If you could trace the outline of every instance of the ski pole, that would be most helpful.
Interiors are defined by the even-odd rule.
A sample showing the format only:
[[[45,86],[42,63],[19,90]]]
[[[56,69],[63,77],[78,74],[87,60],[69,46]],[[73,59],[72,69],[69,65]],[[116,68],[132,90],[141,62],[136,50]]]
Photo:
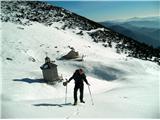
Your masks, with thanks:
[[[88,84],[88,89],[90,94],[92,105],[94,105],[94,104],[91,92],[89,85]]]
[[[66,80],[66,85],[65,98],[65,105],[67,102],[67,78]]]

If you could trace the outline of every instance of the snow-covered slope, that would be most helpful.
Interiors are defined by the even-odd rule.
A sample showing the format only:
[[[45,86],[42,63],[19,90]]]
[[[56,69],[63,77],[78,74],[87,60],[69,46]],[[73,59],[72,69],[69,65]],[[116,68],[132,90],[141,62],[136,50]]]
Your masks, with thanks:
[[[29,21],[29,25],[18,24],[12,21],[3,21],[1,30],[2,34],[1,38],[2,44],[1,58],[2,68],[2,91],[1,95],[2,109],[2,118],[159,118],[159,96],[158,85],[160,80],[159,75],[160,67],[155,63],[129,57],[122,53],[118,54],[115,47],[116,43],[114,43],[112,48],[108,47],[106,48],[101,45],[104,43],[99,43],[93,42],[93,38],[87,33],[92,33],[102,28],[83,30],[83,35],[77,35],[82,30],[78,28],[74,29],[72,28],[60,29],[63,23],[55,22],[49,26],[36,21]],[[58,68],[58,74],[68,79],[76,69],[81,67],[85,70],[88,80],[91,85],[90,87],[93,95],[94,105],[91,104],[88,88],[85,84],[85,93],[84,97],[86,102],[85,104],[79,104],[78,106],[66,105],[64,103],[65,89],[61,82],[56,84],[55,86],[48,85],[42,81],[42,72],[38,67],[44,63],[44,57],[46,56],[46,52],[51,59],[56,61]],[[85,55],[84,61],[80,62],[71,60],[69,61],[59,60],[57,59],[69,52],[71,47],[74,47],[76,51],[79,51],[80,55]],[[68,103],[73,103],[73,91],[74,83],[72,80],[68,87]]]
[[[113,47],[115,48],[117,53],[124,53],[131,57],[152,61],[157,63],[160,64],[160,49],[155,49],[151,46],[149,46],[143,43],[141,43],[123,35],[115,32],[95,22],[83,17],[64,9],[63,8],[51,5],[46,2],[28,1],[2,1],[1,4],[1,13],[2,11],[1,18],[2,22],[12,22],[16,24],[25,25],[23,26],[28,26],[32,25],[31,21],[41,23],[47,26],[55,25],[56,22],[56,28],[65,30],[68,29],[72,29],[76,34],[81,36],[85,33],[92,37],[93,41],[97,43],[103,43],[102,45],[105,47]],[[79,31],[75,31],[73,30],[79,29]]]

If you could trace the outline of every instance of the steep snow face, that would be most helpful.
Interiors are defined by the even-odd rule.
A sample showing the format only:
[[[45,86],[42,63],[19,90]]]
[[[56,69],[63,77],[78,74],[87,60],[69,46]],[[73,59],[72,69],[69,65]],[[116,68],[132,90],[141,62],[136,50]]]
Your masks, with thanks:
[[[80,53],[86,55],[86,57],[89,50],[91,53],[92,57],[96,54],[103,55],[103,50],[102,50],[98,48],[103,48],[103,47],[93,42],[92,43],[92,38],[87,34],[81,36],[74,34],[75,30],[73,31],[69,29],[67,30],[59,30],[54,27],[56,26],[47,27],[42,24],[40,24],[36,22],[31,26],[26,26],[16,25],[12,23],[8,22],[10,23],[3,23],[2,28],[3,26],[2,37],[3,40],[2,43],[3,44],[2,49],[3,60],[9,57],[13,58],[17,62],[19,62],[24,63],[25,59],[30,60],[32,60],[29,58],[33,58],[38,61],[41,61],[41,58],[45,56],[47,51],[49,56],[53,57],[53,59],[60,57],[65,54],[70,50],[70,47],[72,47],[79,51]],[[114,49],[109,48],[105,50],[107,51],[111,51],[113,53],[109,53],[108,57],[121,56],[121,55],[116,54]],[[100,50],[95,53],[95,51],[90,51],[92,48],[92,46],[94,46],[96,50]],[[13,52],[13,48],[14,50],[16,52]],[[17,57],[17,53],[19,54]],[[14,35],[13,33],[14,30]],[[114,54],[116,55],[111,55]]]
[[[69,28],[61,29],[61,27],[66,23],[62,22],[53,22],[49,27],[39,22],[28,21],[29,25],[18,24],[12,21],[3,21],[1,32],[2,34],[1,39],[2,45],[0,58],[2,65],[2,91],[1,95],[2,107],[2,118],[158,118],[159,116],[159,96],[158,85],[160,78],[159,74],[160,68],[157,64],[149,61],[145,61],[133,58],[126,57],[124,53],[118,54],[116,51],[116,43],[112,44],[112,48],[109,47],[105,48],[101,45],[104,43],[97,43],[93,42],[93,36],[88,33],[99,33],[106,30],[100,28],[84,30],[78,28],[74,29]],[[39,67],[43,64],[46,53],[53,60],[55,60],[58,67],[58,74],[63,76],[63,78],[69,79],[73,73],[77,68],[83,68],[86,73],[88,81],[91,85],[90,87],[93,97],[94,105],[92,107],[88,88],[85,84],[85,94],[84,96],[86,103],[85,105],[80,104],[74,108],[72,105],[64,105],[65,88],[62,84],[62,82],[58,83],[54,86],[48,85],[42,81],[42,72]],[[57,60],[62,56],[68,53],[71,47],[74,47],[76,51],[79,51],[80,55],[84,55],[84,61],[80,62],[71,60]],[[68,86],[67,102],[73,102],[73,95],[74,81],[71,81]]]

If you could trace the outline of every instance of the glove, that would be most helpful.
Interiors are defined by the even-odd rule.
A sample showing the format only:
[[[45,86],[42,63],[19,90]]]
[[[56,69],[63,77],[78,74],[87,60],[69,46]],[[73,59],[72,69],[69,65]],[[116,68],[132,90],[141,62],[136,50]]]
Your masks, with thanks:
[[[67,84],[67,82],[63,82],[63,85],[66,86]]]
[[[68,81],[64,82],[63,83],[64,87],[65,86],[70,82]]]

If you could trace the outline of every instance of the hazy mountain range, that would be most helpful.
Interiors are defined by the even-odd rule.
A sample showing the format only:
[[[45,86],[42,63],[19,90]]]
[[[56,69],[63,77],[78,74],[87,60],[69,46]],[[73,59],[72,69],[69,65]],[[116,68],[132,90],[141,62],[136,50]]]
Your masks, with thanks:
[[[101,22],[101,24],[102,24],[110,29],[123,34],[136,40],[140,42],[143,42],[154,47],[160,47],[160,16],[156,16],[154,17],[148,17],[140,18],[136,17],[129,19],[125,20],[121,20],[107,21]]]

